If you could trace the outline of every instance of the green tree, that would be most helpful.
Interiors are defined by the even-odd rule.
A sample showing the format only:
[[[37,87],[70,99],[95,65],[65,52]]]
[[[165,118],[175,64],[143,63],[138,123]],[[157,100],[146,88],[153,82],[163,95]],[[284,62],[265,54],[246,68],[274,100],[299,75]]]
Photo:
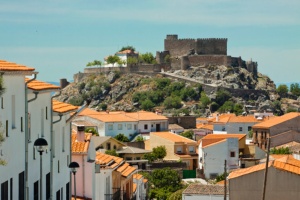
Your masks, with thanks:
[[[85,128],[85,132],[88,133],[92,133],[92,135],[99,136],[99,135],[95,128],[89,127],[90,128]]]
[[[231,98],[231,94],[226,90],[218,90],[216,96],[216,102],[218,105],[222,105]]]
[[[182,200],[182,195],[183,191],[187,188],[182,189],[178,190],[170,195],[167,199],[168,200]]]
[[[116,151],[115,149],[111,150],[106,150],[105,153],[106,154],[114,156],[117,156],[118,158],[119,155]]]
[[[156,78],[155,81],[157,85],[158,90],[159,89],[163,89],[168,86],[170,85],[171,81],[170,79],[166,78]]]
[[[129,65],[133,65],[138,63],[138,59],[135,57],[128,57],[127,60],[127,64]]]
[[[274,114],[277,116],[280,116],[284,114],[284,112],[282,110],[281,106],[281,102],[277,100],[273,102],[271,106],[272,106]]]
[[[95,60],[91,62],[88,62],[86,65],[87,67],[98,66],[100,67],[102,64],[103,63],[99,60]]]
[[[182,136],[193,140],[194,136],[194,132],[191,130],[187,130],[189,131],[186,131],[180,134]]]
[[[166,63],[170,63],[171,59],[169,54],[164,57],[164,62]]]
[[[120,133],[113,138],[117,139],[118,141],[125,142],[129,142],[129,141],[128,137],[121,133]]]
[[[236,115],[241,115],[243,112],[243,106],[242,105],[237,103],[238,104],[234,104],[233,111]]]
[[[169,168],[165,168],[161,169],[154,169],[150,177],[150,182],[153,186],[150,190],[149,195],[150,199],[155,199],[166,200],[170,195],[176,191],[183,188],[183,186],[181,183],[181,179],[179,173],[175,170],[173,170]]]
[[[282,147],[278,148],[274,148],[270,149],[270,154],[292,154],[291,149],[290,151],[289,147]]]
[[[135,141],[140,142],[144,141],[144,138],[140,135],[138,136],[137,136]]]
[[[286,111],[286,113],[294,112],[298,112],[298,110],[294,108],[288,107]]]
[[[102,103],[97,107],[103,111],[106,111],[108,106],[106,105],[108,104]]]
[[[225,180],[225,178],[230,174],[226,173],[227,174],[224,173],[219,175],[216,177],[216,182],[218,182],[224,180]]]
[[[108,64],[113,64],[114,67],[115,64],[116,63],[120,62],[120,58],[116,55],[111,56],[113,55],[109,56],[108,56],[106,61],[107,61]]]
[[[168,109],[173,108],[177,109],[181,107],[182,105],[181,106],[181,101],[180,97],[167,97],[164,101],[163,103],[166,108]]]
[[[139,57],[140,61],[145,63],[152,64],[156,64],[156,60],[152,53],[148,52],[144,53],[146,54],[140,54]]]
[[[287,93],[288,93],[288,89],[287,85],[283,84],[280,84],[277,88],[276,90],[278,94],[282,97],[286,97]]]
[[[185,87],[184,89],[182,89],[180,93],[181,93],[181,96],[180,96],[182,100],[186,101],[191,100],[196,100],[198,96],[195,90],[190,86]]]
[[[153,148],[152,152],[155,156],[157,159],[163,159],[166,155],[166,147],[164,146],[158,146],[154,148]]]
[[[299,83],[292,83],[290,86],[290,91],[293,95],[300,96],[300,87]]]
[[[135,50],[136,49],[132,46],[124,46],[118,51],[120,52],[126,50],[130,50],[134,52]]]
[[[210,98],[206,95],[204,91],[202,91],[201,94],[200,101],[203,108],[206,108],[211,102]]]
[[[156,154],[155,156],[153,153],[147,153],[143,155],[143,159],[145,159],[149,161],[150,163],[155,161],[156,160],[157,160]]]
[[[147,99],[146,100],[142,102],[141,107],[143,110],[150,111],[155,107],[155,105],[151,100]]]
[[[217,110],[222,113],[232,112],[234,107],[234,103],[231,101],[227,101]]]

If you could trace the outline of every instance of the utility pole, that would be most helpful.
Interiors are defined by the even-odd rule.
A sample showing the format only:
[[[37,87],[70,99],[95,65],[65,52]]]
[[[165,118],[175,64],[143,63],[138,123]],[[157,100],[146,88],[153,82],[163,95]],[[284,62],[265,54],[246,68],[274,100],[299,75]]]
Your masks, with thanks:
[[[226,169],[227,162],[225,159],[224,164],[224,181],[225,179],[224,186],[224,200],[228,199],[227,198],[227,182],[226,178],[227,174]]]
[[[269,161],[270,145],[270,138],[269,136],[268,141],[267,145],[268,145],[267,151],[267,155],[265,169],[264,177],[263,190],[262,200],[265,200],[266,187],[267,179],[268,167]]]

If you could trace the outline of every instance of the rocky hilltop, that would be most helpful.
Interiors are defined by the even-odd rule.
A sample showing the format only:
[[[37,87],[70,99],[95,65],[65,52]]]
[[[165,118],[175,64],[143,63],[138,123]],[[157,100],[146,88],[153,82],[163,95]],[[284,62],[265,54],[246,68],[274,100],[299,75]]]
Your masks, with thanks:
[[[232,102],[241,106],[243,111],[247,111],[247,107],[260,111],[275,110],[273,102],[279,98],[275,91],[276,87],[273,81],[268,77],[257,72],[255,75],[243,68],[212,65],[207,66],[191,67],[186,70],[170,70],[165,72],[144,74],[130,73],[121,73],[118,71],[113,71],[102,73],[97,73],[85,74],[81,78],[70,84],[62,90],[62,94],[56,99],[76,105],[82,105],[86,99],[92,100],[89,107],[100,110],[113,110],[134,111],[144,109],[150,110],[159,109],[174,114],[174,110],[185,109],[185,114],[192,114],[205,115],[212,110],[209,104],[203,106],[201,102],[201,91],[205,92],[211,103],[215,101],[218,91],[228,88],[230,93],[230,98],[225,100]],[[168,105],[165,101],[169,98],[174,100],[176,95],[180,98],[180,104],[173,107]],[[248,91],[247,95],[240,95],[244,91]],[[239,91],[234,95],[232,91]],[[255,91],[263,91],[259,94]],[[148,98],[149,102],[144,103]],[[147,103],[151,106],[145,106]],[[223,105],[218,105],[218,108]]]

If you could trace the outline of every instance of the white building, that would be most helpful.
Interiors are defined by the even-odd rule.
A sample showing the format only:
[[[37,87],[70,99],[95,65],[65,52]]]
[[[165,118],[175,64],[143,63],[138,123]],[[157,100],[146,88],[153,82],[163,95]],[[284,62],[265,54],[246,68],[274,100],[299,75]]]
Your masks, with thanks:
[[[69,112],[77,109],[77,107],[59,102],[52,108],[52,102],[51,93],[59,90],[59,87],[51,84],[35,80],[36,76],[26,79],[25,76],[35,74],[34,69],[5,61],[0,61],[0,70],[2,74],[3,84],[5,91],[1,97],[1,105],[0,120],[3,125],[5,140],[0,147],[0,158],[5,159],[8,165],[0,166],[1,199],[32,199],[39,198],[40,194],[40,182],[42,179],[42,193],[43,199],[58,198],[65,199],[70,197],[69,190],[70,174],[68,166],[70,159],[70,122],[68,122]],[[38,138],[42,138],[46,140],[48,144],[48,149],[40,156],[33,144]],[[42,169],[39,162],[42,161]],[[42,171],[42,177],[39,176]]]
[[[150,112],[142,111],[130,113],[122,112],[123,111],[117,112],[98,112],[87,108],[80,113],[73,122],[76,124],[76,121],[87,121],[92,123],[96,125],[100,136],[110,136],[114,137],[120,133],[123,134],[129,138],[133,138],[135,136],[140,133],[146,133],[163,131],[168,129],[168,120],[166,117]]]
[[[199,156],[199,168],[203,170],[206,178],[212,179],[219,175],[224,173],[225,159],[227,163],[226,167],[228,171],[239,167],[239,154],[240,146],[239,141],[244,142],[246,134],[211,134],[204,137],[199,144],[199,148],[198,152]]]
[[[108,64],[106,60],[107,60],[107,56],[105,59],[104,67],[127,67],[127,60],[130,56],[131,57],[138,59],[139,55],[139,54],[131,50],[127,49],[128,50],[121,51],[116,53],[115,55],[119,57],[119,58],[122,63],[122,64],[115,63],[113,64]]]

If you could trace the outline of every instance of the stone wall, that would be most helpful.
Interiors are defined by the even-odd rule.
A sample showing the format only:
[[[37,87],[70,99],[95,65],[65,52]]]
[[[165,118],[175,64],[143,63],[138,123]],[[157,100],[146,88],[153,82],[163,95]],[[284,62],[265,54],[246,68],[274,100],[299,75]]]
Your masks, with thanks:
[[[205,39],[197,39],[196,42],[196,46],[195,50],[197,54],[201,55],[205,54],[222,55],[227,55],[227,39],[225,38],[209,38]]]
[[[219,65],[227,65],[227,56],[225,55],[193,55],[189,56],[189,61],[191,66],[195,66],[204,65],[210,63],[208,64]]]
[[[177,124],[185,129],[189,129],[196,128],[196,117],[192,116],[181,116],[177,117],[168,117],[168,123],[171,124]]]

